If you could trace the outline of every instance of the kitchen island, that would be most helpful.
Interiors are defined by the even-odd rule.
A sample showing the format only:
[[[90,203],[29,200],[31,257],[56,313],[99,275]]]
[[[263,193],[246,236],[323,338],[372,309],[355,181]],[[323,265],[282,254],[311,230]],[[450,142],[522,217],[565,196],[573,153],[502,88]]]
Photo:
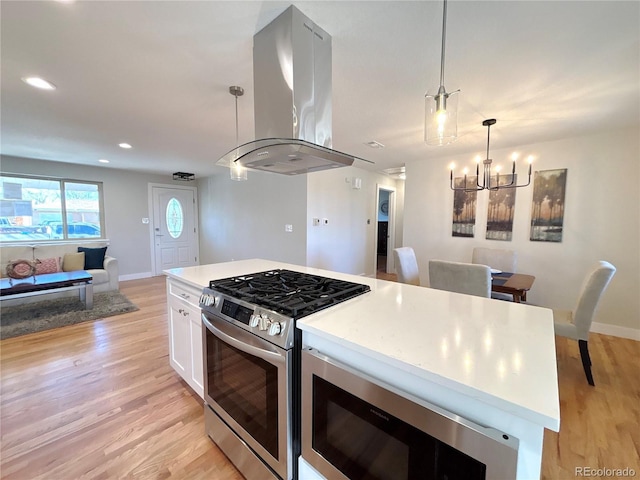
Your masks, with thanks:
[[[303,344],[402,391],[441,407],[464,418],[508,433],[519,440],[517,478],[531,479],[540,477],[544,428],[559,431],[559,402],[552,312],[548,309],[482,298],[265,260],[246,260],[235,262],[167,270],[168,278],[199,288],[206,286],[209,280],[278,268],[282,268],[370,285],[371,291],[333,307],[298,320],[297,325],[303,332]],[[302,458],[300,478],[308,479],[314,473]]]

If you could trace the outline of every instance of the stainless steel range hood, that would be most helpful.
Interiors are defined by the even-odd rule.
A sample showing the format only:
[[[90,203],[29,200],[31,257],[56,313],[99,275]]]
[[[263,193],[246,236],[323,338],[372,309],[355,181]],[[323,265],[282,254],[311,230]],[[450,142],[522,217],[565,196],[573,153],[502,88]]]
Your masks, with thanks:
[[[352,165],[356,157],[332,149],[331,100],[331,36],[319,27],[292,5],[273,21],[254,36],[253,60],[254,64],[254,103],[256,140],[235,148],[222,157],[216,165],[229,166],[236,161],[246,168],[290,175],[294,175]]]

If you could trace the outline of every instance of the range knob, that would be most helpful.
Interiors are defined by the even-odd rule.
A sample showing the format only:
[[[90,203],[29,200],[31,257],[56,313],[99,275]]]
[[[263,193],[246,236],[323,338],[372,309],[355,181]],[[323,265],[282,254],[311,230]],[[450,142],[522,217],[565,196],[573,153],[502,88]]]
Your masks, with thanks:
[[[281,333],[282,329],[282,324],[279,322],[271,322],[270,326],[269,327],[268,334],[271,336],[279,335]]]
[[[253,328],[254,328],[258,326],[260,318],[260,315],[258,314],[254,314],[250,316],[249,326]]]
[[[270,326],[271,322],[267,315],[263,314],[260,316],[259,323],[259,330],[264,331],[268,330],[269,326]]]
[[[219,301],[220,300],[216,297],[210,294],[202,294],[200,297],[200,304],[204,305],[205,306],[216,306]]]

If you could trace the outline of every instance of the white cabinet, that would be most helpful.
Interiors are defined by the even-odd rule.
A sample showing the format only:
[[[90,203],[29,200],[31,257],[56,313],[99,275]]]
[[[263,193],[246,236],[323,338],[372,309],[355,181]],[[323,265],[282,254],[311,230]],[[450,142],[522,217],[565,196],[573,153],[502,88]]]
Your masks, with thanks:
[[[169,338],[170,364],[193,389],[197,393],[202,397],[204,396],[203,375],[202,330],[200,309],[198,304],[201,290],[172,278],[167,278],[167,294]]]

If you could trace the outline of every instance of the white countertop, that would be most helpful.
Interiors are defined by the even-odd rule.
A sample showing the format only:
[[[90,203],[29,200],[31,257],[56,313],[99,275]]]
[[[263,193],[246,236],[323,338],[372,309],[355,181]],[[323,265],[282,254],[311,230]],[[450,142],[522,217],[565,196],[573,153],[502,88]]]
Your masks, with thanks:
[[[300,329],[331,341],[380,362],[455,391],[552,430],[558,431],[560,419],[553,316],[550,309],[465,295],[277,262],[255,259],[167,270],[163,273],[199,288],[208,285],[209,280],[279,268],[283,268],[326,276],[369,285],[372,291],[299,320],[296,324]]]

